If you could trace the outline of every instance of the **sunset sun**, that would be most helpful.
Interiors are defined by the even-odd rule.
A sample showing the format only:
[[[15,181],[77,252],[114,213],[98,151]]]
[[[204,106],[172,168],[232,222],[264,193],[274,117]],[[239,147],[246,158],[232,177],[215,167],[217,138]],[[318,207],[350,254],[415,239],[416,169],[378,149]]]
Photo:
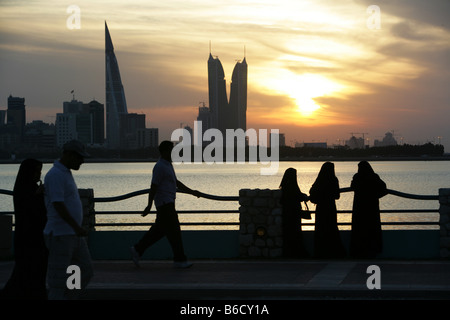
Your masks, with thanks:
[[[286,70],[280,72],[278,76],[267,81],[268,87],[276,93],[286,95],[295,102],[296,110],[302,117],[312,117],[322,107],[313,99],[334,93],[343,89],[343,86],[323,76],[315,74],[296,74]]]
[[[312,116],[314,112],[322,108],[314,100],[314,98],[325,96],[341,89],[341,86],[322,76],[311,74],[305,74],[303,75],[295,76],[293,87],[286,93],[290,96],[295,99],[297,106],[297,111],[305,116]]]

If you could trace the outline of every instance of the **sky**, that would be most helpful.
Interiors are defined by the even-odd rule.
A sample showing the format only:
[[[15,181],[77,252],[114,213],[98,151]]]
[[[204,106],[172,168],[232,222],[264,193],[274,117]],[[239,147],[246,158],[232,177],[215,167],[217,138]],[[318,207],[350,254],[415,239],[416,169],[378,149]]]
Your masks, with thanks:
[[[446,153],[450,151],[450,0],[392,0],[314,1],[298,0],[256,1],[230,0],[100,1],[0,0],[0,110],[7,109],[7,96],[25,97],[27,121],[40,120],[54,123],[56,113],[62,112],[63,102],[72,100],[72,89],[77,100],[88,102],[94,99],[105,104],[104,23],[108,24],[120,70],[129,112],[146,114],[147,127],[158,127],[161,139],[169,139],[172,131],[187,124],[192,127],[203,101],[208,107],[207,61],[210,53],[220,59],[224,68],[229,96],[233,66],[245,56],[248,66],[247,128],[260,129],[276,129],[285,134],[287,145],[297,142],[325,142],[329,145],[341,144],[353,135],[367,139],[367,144],[372,145],[375,139],[381,140],[387,132],[392,132],[399,143],[420,144],[431,142],[444,144]],[[79,15],[70,6],[79,7]]]

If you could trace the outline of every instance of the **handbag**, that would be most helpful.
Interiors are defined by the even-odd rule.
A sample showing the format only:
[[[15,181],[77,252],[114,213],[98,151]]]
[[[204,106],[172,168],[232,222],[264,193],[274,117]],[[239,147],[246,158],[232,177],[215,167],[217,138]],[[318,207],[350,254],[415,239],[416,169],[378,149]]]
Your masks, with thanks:
[[[304,201],[304,202],[306,209],[307,210],[302,209],[302,206],[300,202],[300,215],[301,219],[309,220],[312,219],[311,214],[309,210],[309,208],[306,201]]]

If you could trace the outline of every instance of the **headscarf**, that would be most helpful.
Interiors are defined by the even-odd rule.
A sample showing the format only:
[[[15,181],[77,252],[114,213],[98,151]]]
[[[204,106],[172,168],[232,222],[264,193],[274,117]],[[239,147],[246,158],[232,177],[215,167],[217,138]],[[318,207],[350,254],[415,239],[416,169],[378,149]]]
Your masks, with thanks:
[[[42,169],[42,162],[38,160],[34,159],[25,159],[21,164],[15,181],[14,190],[13,188],[14,194],[16,194],[33,188],[37,189],[36,172]]]

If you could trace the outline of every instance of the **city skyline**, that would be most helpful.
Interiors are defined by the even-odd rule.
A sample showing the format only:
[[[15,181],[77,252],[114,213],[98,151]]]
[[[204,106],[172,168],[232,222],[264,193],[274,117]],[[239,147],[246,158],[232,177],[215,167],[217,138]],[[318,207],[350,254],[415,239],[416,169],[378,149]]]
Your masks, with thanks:
[[[40,119],[50,123],[61,107],[61,102],[69,100],[72,89],[82,101],[96,100],[105,104],[104,21],[113,32],[115,52],[118,57],[129,112],[146,114],[147,126],[160,128],[160,138],[165,139],[182,123],[191,125],[197,117],[199,103],[208,101],[207,63],[210,41],[213,55],[218,54],[229,84],[235,60],[245,56],[248,64],[247,128],[279,129],[285,135],[288,146],[297,141],[327,141],[330,146],[350,137],[351,132],[367,133],[370,143],[392,131],[405,143],[440,142],[450,150],[450,130],[447,123],[450,113],[450,94],[447,88],[449,76],[450,26],[447,18],[450,7],[449,1],[380,1],[376,3],[361,0],[336,3],[328,1],[244,1],[191,2],[169,1],[97,2],[79,1],[74,4],[80,8],[80,28],[69,29],[68,21],[72,13],[66,11],[68,5],[53,6],[48,0],[25,3],[5,1],[0,4],[0,70],[0,109],[6,109],[7,96],[25,97],[27,102],[27,121]],[[380,29],[377,28],[376,11],[367,12],[372,4],[380,9]]]

